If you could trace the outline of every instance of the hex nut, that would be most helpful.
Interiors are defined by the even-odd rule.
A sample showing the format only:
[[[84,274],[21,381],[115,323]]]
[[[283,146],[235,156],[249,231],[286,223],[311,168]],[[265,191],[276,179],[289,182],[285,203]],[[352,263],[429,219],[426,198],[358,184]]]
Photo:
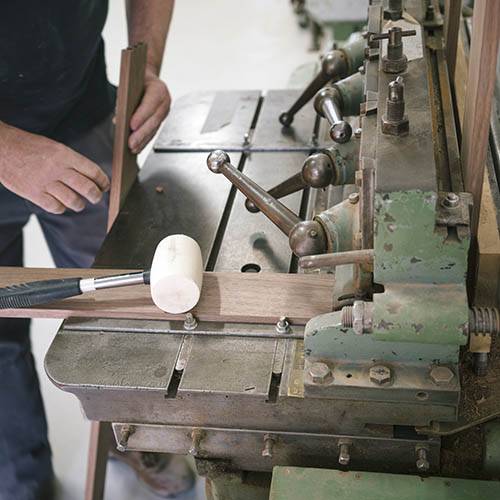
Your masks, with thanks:
[[[433,383],[439,386],[447,385],[451,383],[455,376],[452,370],[447,367],[443,366],[434,366],[430,372],[430,376]]]
[[[404,116],[403,120],[395,121],[389,121],[384,113],[382,117],[382,133],[389,135],[399,136],[403,136],[408,135],[409,131],[409,121],[406,115]]]
[[[370,368],[370,380],[377,385],[381,385],[390,381],[392,377],[390,368],[383,365],[375,365]]]
[[[320,362],[316,362],[311,364],[308,371],[309,374],[313,383],[318,384],[325,384],[332,381],[333,377],[332,373],[329,367],[324,363]]]
[[[353,332],[358,335],[363,333],[364,313],[364,301],[354,301],[353,308]]]
[[[382,59],[382,68],[385,73],[395,74],[403,72],[407,69],[407,65],[408,61],[406,56],[404,54],[402,58],[392,60],[384,56]]]

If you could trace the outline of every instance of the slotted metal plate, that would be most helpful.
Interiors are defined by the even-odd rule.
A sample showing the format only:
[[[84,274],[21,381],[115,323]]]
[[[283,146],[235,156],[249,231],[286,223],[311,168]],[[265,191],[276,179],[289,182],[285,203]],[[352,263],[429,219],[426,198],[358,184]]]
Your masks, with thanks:
[[[308,152],[313,148],[312,140],[316,119],[316,115],[311,102],[307,103],[295,116],[293,123],[290,127],[283,127],[279,121],[280,114],[288,109],[295,102],[302,92],[301,90],[291,90],[271,90],[267,92],[264,98],[250,146],[250,151],[303,151]]]
[[[171,111],[161,130],[154,146],[154,150],[158,152],[207,152],[217,149],[223,149],[227,151],[241,151],[246,147],[245,136],[250,130],[257,108],[261,92],[256,90],[230,90],[228,91],[216,91],[194,92],[181,97],[175,101]]]

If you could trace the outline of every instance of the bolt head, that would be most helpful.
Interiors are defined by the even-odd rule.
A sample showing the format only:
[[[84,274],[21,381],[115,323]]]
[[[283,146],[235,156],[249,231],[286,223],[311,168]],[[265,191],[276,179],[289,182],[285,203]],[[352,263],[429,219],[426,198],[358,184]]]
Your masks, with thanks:
[[[359,202],[359,193],[355,192],[356,193],[351,193],[348,197],[348,199],[351,204],[355,204]]]
[[[402,136],[408,135],[409,131],[409,121],[406,115],[404,116],[402,120],[395,122],[387,120],[385,113],[382,117],[382,133],[387,135]]]
[[[230,161],[229,155],[225,151],[219,150],[215,150],[208,156],[207,161],[207,165],[210,170],[215,173],[220,173],[222,167],[224,163],[229,163]]]
[[[318,384],[324,384],[329,382],[333,380],[333,376],[329,367],[324,363],[320,362],[316,362],[311,364],[309,368],[309,374],[311,378],[313,383]]]
[[[421,472],[425,472],[429,470],[430,466],[429,462],[425,459],[418,459],[416,462],[416,466],[419,471]]]
[[[439,386],[447,385],[451,383],[455,376],[452,370],[447,367],[443,366],[436,366],[431,369],[430,374],[431,379],[433,383]]]
[[[381,385],[390,381],[392,376],[390,368],[383,365],[375,365],[370,368],[370,380],[377,385]]]
[[[446,196],[442,201],[442,205],[446,208],[455,208],[459,205],[460,201],[460,197],[455,193],[451,192],[446,195]]]

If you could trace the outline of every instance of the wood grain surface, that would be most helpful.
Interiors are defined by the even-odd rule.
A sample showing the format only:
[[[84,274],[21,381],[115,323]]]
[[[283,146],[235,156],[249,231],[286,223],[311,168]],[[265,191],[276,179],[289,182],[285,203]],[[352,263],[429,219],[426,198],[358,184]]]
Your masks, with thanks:
[[[203,321],[257,323],[275,323],[280,316],[286,316],[294,324],[305,324],[311,317],[333,311],[333,279],[332,275],[306,274],[244,273],[214,273],[204,273],[204,277],[200,301],[192,311],[196,318]],[[150,296],[149,287],[144,285],[126,287],[90,292],[80,296],[22,309],[10,309],[0,310],[0,317],[60,318],[79,317],[106,318],[153,319],[159,320],[184,319],[185,314],[176,315],[163,312],[154,305]],[[25,268],[3,267],[0,271],[0,287],[33,281],[74,277],[88,278],[130,272],[132,270]]]
[[[108,214],[108,230],[112,225],[122,205],[124,200],[137,176],[137,164],[136,155],[132,153],[128,146],[128,141],[130,134],[130,119],[137,108],[144,92],[144,78],[146,63],[147,45],[140,43],[132,47],[122,50],[120,72],[120,79],[118,88],[116,108],[116,121],[114,143],[111,190],[110,195],[110,202]]]
[[[474,239],[477,235],[484,174],[490,127],[490,118],[496,74],[498,49],[500,36],[500,0],[476,0],[474,6],[473,24],[465,102],[461,151],[462,163],[464,171],[465,191],[472,193],[474,203],[471,224],[471,232]]]

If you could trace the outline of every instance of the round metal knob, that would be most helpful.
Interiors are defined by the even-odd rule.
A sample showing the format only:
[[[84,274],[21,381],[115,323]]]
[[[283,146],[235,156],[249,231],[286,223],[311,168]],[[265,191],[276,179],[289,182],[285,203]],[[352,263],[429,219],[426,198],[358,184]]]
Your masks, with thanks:
[[[317,221],[303,221],[296,224],[292,229],[289,236],[289,242],[291,250],[299,257],[309,255],[314,255],[324,253],[327,247],[327,242],[324,230]]]
[[[341,144],[345,143],[349,141],[352,135],[352,126],[347,122],[343,121],[333,125],[330,130],[330,137],[337,143]]]
[[[284,112],[280,115],[279,120],[280,122],[283,126],[288,127],[290,126],[293,121],[293,116],[286,112]]]
[[[304,162],[302,169],[302,176],[307,185],[316,188],[324,188],[331,184],[335,178],[335,169],[329,156],[324,153],[317,153],[308,157]]]
[[[229,155],[225,152],[221,150],[215,150],[208,156],[207,161],[207,165],[210,170],[215,173],[221,173],[221,169],[225,162],[230,163],[230,159]]]

